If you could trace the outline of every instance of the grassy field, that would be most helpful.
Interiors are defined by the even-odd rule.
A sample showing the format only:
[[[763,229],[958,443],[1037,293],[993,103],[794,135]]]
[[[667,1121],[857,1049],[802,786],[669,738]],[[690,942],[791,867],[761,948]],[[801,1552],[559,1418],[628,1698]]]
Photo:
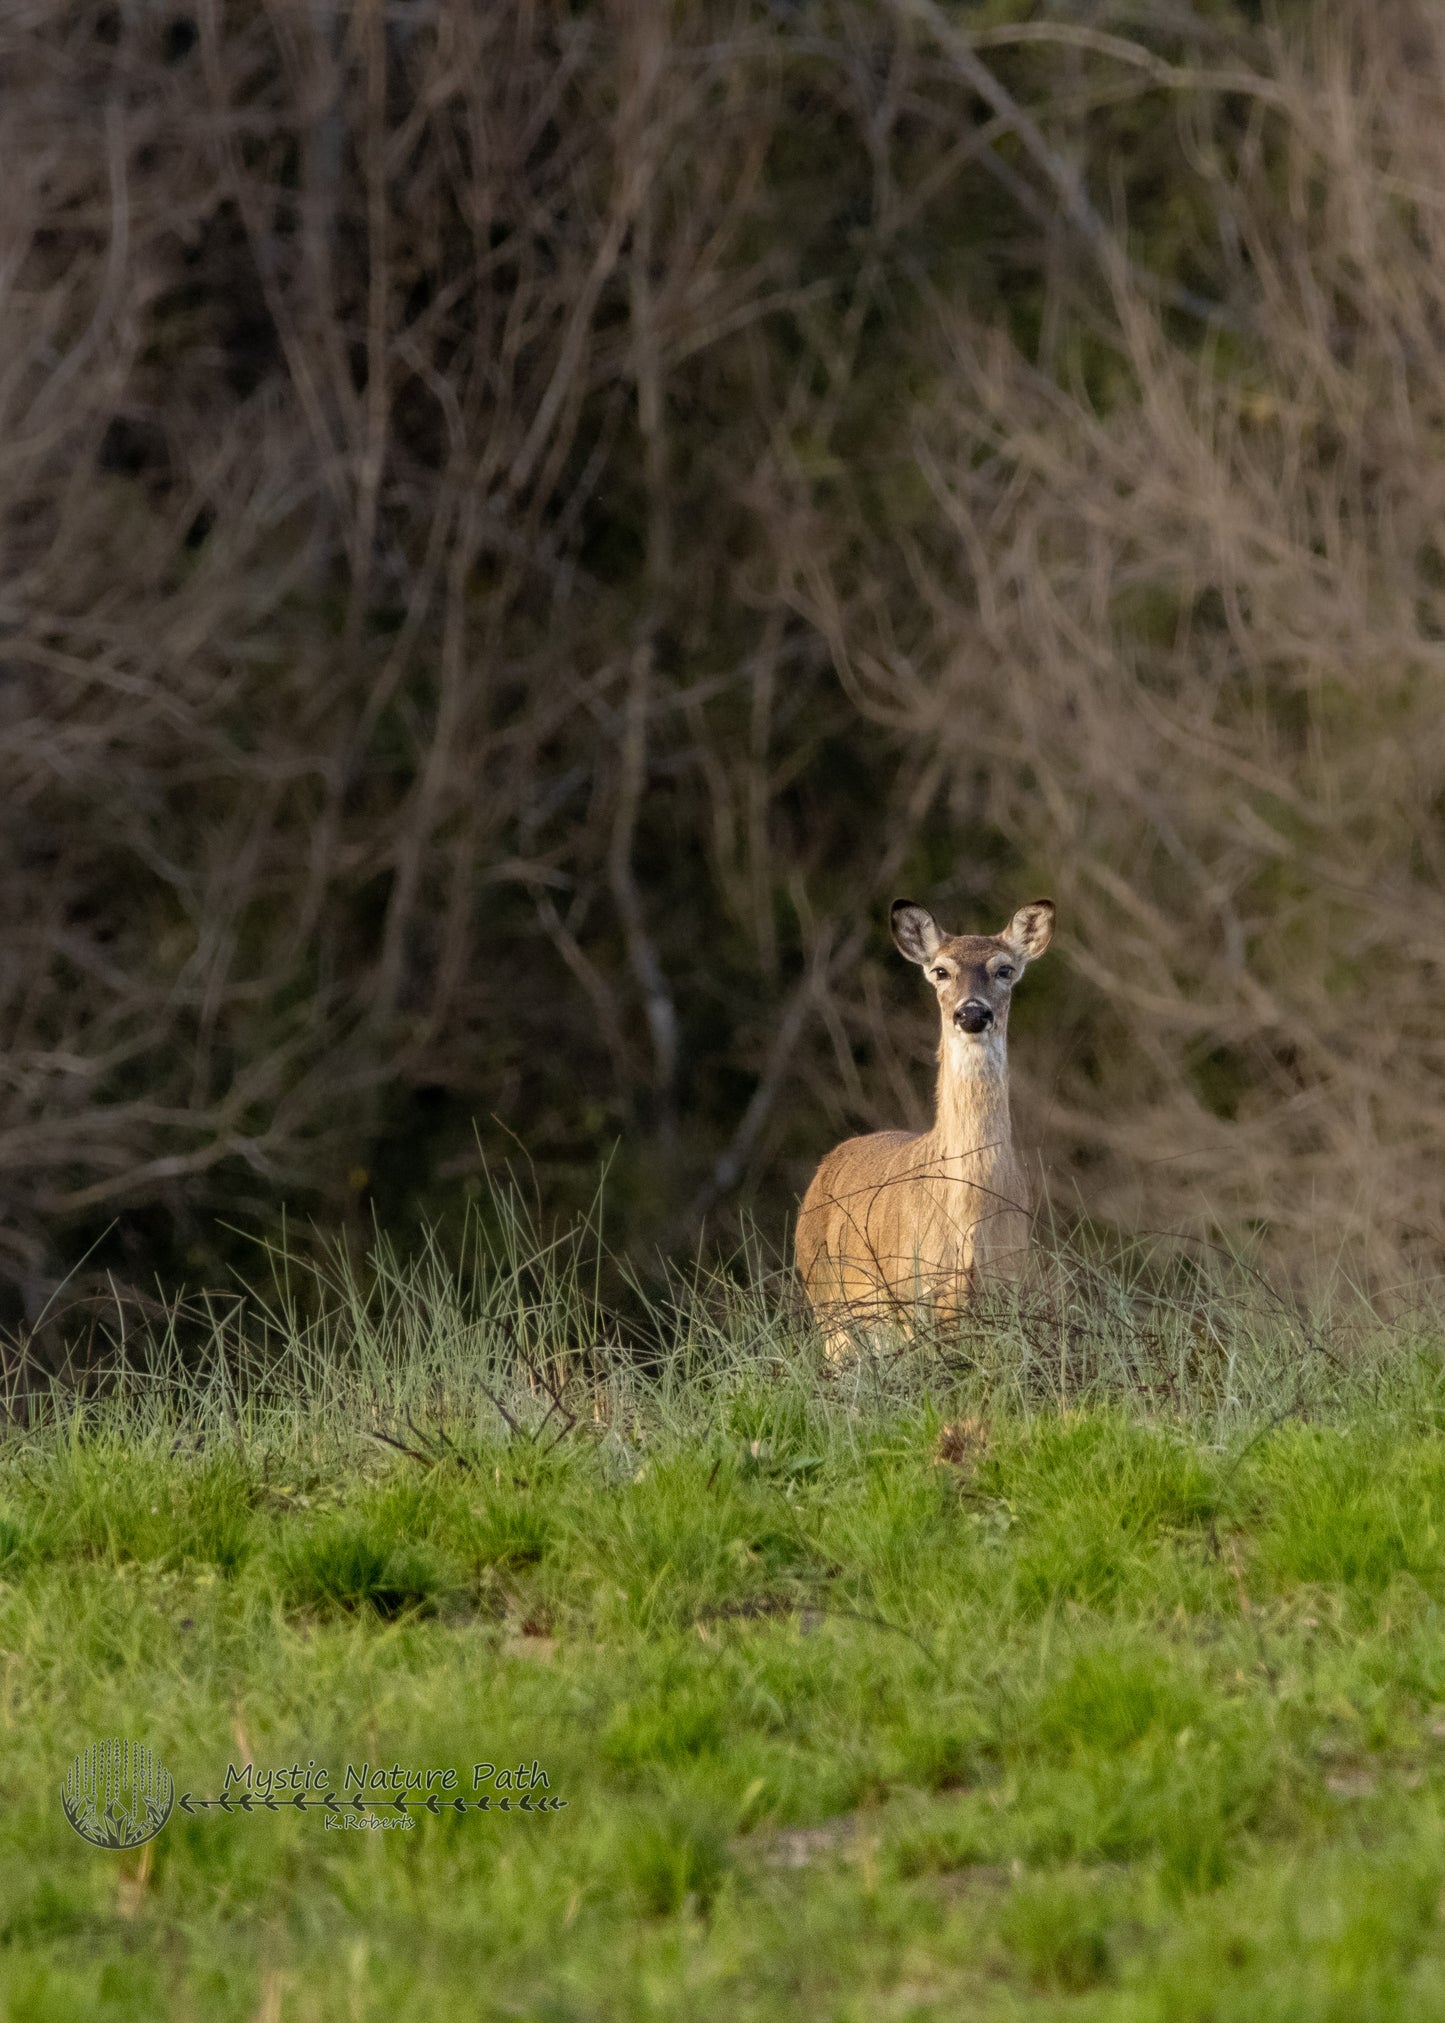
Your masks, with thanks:
[[[967,1342],[821,1369],[808,1338],[766,1294],[689,1294],[649,1367],[607,1353],[576,1262],[497,1271],[469,1302],[427,1268],[272,1313],[273,1361],[244,1379],[158,1369],[7,1435],[0,1500],[0,1989],[10,2018],[728,2017],[1445,2018],[1445,1332],[1420,1322],[1359,1334],[1215,1287],[1165,1300],[1101,1281]],[[141,1849],[97,1851],[67,1825],[59,1789],[76,1752],[110,1735],[148,1743],[195,1799],[284,1768],[451,1770],[492,1806],[363,1829],[323,1810],[181,1811]]]

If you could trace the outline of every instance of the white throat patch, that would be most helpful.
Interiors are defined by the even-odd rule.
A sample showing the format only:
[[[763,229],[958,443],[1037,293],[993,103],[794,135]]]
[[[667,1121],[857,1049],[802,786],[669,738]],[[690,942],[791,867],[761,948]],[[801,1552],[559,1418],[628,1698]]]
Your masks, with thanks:
[[[951,1024],[945,1036],[946,1063],[951,1073],[966,1079],[996,1079],[1006,1071],[1006,1033],[995,1024],[978,1035],[969,1035]]]

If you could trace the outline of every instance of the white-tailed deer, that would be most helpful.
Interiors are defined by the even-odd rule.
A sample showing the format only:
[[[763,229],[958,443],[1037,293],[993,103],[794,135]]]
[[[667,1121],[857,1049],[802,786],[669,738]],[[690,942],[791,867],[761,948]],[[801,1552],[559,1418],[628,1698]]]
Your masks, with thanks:
[[[892,904],[892,933],[900,952],[924,969],[937,992],[941,1021],[935,1122],[924,1134],[888,1130],[845,1140],[823,1159],[803,1199],[795,1237],[796,1260],[810,1301],[833,1355],[847,1349],[853,1330],[880,1322],[905,1322],[921,1306],[944,1320],[974,1301],[982,1281],[1016,1275],[1026,1257],[1030,1215],[1023,1167],[1013,1149],[1008,1097],[1007,1024],[1012,991],[1027,964],[1045,952],[1053,932],[1054,904],[1043,898],[1020,907],[1001,935],[948,936],[925,908],[903,899]]]

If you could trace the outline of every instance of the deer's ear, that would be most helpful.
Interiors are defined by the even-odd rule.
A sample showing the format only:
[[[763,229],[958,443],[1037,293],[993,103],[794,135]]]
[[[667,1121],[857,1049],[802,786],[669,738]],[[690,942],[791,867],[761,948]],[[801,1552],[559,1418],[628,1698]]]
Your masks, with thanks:
[[[1055,913],[1053,900],[1044,898],[1026,904],[1017,910],[1001,937],[1026,960],[1034,960],[1045,951],[1052,937]]]
[[[933,916],[924,908],[909,900],[900,899],[893,903],[891,911],[891,927],[894,940],[901,953],[909,960],[920,965],[927,963],[941,944],[944,937]]]

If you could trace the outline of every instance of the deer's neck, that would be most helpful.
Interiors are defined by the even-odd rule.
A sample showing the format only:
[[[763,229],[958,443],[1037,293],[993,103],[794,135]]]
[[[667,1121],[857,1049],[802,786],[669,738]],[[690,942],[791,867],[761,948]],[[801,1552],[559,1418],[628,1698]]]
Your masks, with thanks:
[[[1008,1160],[1012,1151],[1009,1105],[1006,1034],[992,1031],[981,1042],[952,1031],[944,1033],[940,1046],[934,1138],[940,1155],[950,1158],[972,1153],[986,1164]]]

